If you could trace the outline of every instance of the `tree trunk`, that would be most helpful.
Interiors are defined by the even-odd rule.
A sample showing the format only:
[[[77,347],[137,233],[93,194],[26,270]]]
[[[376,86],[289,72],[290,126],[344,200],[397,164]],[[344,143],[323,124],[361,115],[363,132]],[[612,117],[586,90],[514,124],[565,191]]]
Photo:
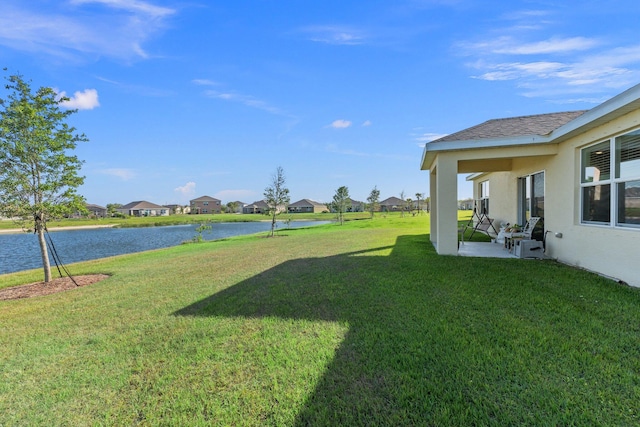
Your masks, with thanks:
[[[51,271],[47,247],[44,234],[44,224],[40,221],[36,221],[36,230],[38,238],[43,265],[44,273],[44,282],[50,282],[52,278],[51,275]]]
[[[271,237],[274,237],[274,233],[276,222],[276,214],[274,213],[272,217],[271,230]]]

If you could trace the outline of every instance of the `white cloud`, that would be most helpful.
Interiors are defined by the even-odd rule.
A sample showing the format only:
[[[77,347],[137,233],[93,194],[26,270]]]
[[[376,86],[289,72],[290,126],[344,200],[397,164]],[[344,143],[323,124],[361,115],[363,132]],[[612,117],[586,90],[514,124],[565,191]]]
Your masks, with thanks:
[[[244,95],[230,92],[224,93],[213,90],[208,90],[204,92],[205,96],[212,98],[241,103],[242,104],[249,107],[259,109],[277,115],[287,115],[282,110],[263,101],[248,95]]]
[[[329,44],[342,45],[356,45],[363,44],[366,40],[366,34],[361,30],[345,26],[325,25],[320,25],[316,26],[311,26],[303,28],[300,31],[308,35],[309,39],[312,41]]]
[[[68,61],[93,60],[97,57],[104,56],[127,60],[150,57],[142,46],[151,36],[165,28],[165,20],[176,10],[154,5],[150,2],[122,0],[72,0],[68,2],[47,2],[47,7],[40,7],[30,2],[11,0],[5,0],[0,18],[0,44],[15,50],[38,53]],[[106,6],[102,8],[91,7],[93,3]],[[69,4],[74,8],[73,13],[69,13]]]
[[[553,38],[532,43],[509,43],[505,46],[495,48],[493,53],[504,54],[526,55],[539,54],[562,53],[587,50],[599,44],[598,40],[581,37],[575,37],[566,39],[558,38]]]
[[[367,127],[372,125],[372,122],[369,120],[365,120],[362,124],[363,127]]]
[[[219,84],[220,83],[207,79],[193,79],[192,82],[193,83],[197,85],[204,86],[218,86]]]
[[[61,105],[67,108],[71,109],[86,110],[90,110],[99,106],[100,106],[98,96],[97,90],[93,89],[85,89],[83,92],[77,91],[74,93],[73,97],[69,97],[69,100],[61,103]],[[66,93],[63,91],[59,93],[59,97],[66,97]]]
[[[418,141],[424,142],[428,142],[433,141],[439,139],[448,135],[449,134],[429,133],[424,133],[414,138]]]
[[[327,127],[331,127],[337,129],[342,129],[350,127],[352,124],[352,122],[347,120],[339,119],[334,121]]]
[[[133,179],[137,174],[133,169],[121,168],[107,168],[109,169],[104,169],[97,171],[103,174],[112,176],[117,177],[125,181]]]
[[[196,183],[191,181],[192,182],[187,182],[184,186],[180,186],[174,189],[174,191],[184,197],[193,197],[195,194],[196,187]]]
[[[595,39],[582,37],[562,38],[554,37],[544,40],[533,42],[522,42],[510,36],[505,36],[482,42],[465,44],[465,43],[460,44],[461,48],[470,53],[476,54],[481,53],[487,53],[503,55],[528,55],[551,54],[564,54],[579,51],[585,51],[594,48],[602,43]]]
[[[154,18],[162,17],[173,14],[175,11],[172,9],[154,5],[148,2],[132,0],[70,0],[70,4],[77,4],[81,5],[94,3],[95,4],[102,4],[110,8],[125,10],[131,13],[140,13],[148,16]]]

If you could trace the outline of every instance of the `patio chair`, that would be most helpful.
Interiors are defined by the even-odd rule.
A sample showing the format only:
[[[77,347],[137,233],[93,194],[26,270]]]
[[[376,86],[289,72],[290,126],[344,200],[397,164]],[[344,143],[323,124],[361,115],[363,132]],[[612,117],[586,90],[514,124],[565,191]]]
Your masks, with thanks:
[[[522,230],[517,232],[505,232],[505,246],[509,251],[513,251],[515,244],[515,240],[531,240],[533,231],[536,225],[540,219],[540,217],[531,217],[524,226]]]

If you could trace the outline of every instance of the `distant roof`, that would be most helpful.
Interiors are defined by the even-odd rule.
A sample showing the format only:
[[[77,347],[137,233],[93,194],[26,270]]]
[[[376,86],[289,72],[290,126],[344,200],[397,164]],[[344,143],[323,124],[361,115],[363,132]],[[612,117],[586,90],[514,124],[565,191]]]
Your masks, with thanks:
[[[155,209],[162,208],[164,207],[150,202],[144,201],[135,201],[121,207],[121,208],[118,209]]]
[[[489,120],[483,123],[443,137],[431,142],[465,141],[509,137],[513,137],[531,135],[547,135],[567,123],[585,113],[587,110],[553,113],[551,113]]]
[[[291,207],[304,206],[325,206],[324,204],[308,199],[302,199],[298,201],[290,204],[289,206]]]
[[[198,201],[219,201],[221,200],[208,196],[205,195],[191,200],[191,202]]]
[[[404,202],[402,199],[392,196],[378,203],[381,205],[400,205],[404,203]]]
[[[87,209],[101,209],[105,210],[108,208],[95,204],[86,204]]]
[[[258,200],[260,201],[256,201],[249,205],[244,206],[246,207],[268,207],[268,205],[265,200]]]

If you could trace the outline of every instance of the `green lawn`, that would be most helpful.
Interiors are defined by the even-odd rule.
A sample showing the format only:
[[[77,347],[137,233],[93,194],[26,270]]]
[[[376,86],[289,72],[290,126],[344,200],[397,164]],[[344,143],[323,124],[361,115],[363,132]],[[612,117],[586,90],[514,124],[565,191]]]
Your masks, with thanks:
[[[427,217],[388,217],[286,231],[276,238],[248,236],[70,265],[74,273],[104,272],[113,276],[95,285],[40,298],[0,302],[0,425],[423,425],[446,426],[489,425],[638,425],[640,421],[640,291],[551,261],[508,259],[504,260],[438,256],[429,242]],[[41,278],[38,270],[0,276],[2,287]]]

